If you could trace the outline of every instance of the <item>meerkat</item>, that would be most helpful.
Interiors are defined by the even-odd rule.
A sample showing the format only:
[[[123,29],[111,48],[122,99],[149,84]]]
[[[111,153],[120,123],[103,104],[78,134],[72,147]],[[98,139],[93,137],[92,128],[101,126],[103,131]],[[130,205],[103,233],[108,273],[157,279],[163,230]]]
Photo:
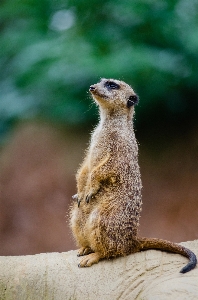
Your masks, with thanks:
[[[78,256],[84,256],[78,266],[81,267],[88,267],[99,262],[100,259],[124,256],[141,251],[151,249],[158,249],[183,255],[190,260],[188,264],[180,270],[181,273],[185,273],[195,268],[197,261],[195,254],[190,250],[180,245],[160,239],[152,238],[138,237],[138,230],[140,214],[142,208],[142,197],[141,193],[142,185],[139,165],[138,162],[138,147],[133,128],[134,105],[138,103],[138,97],[134,91],[129,85],[122,81],[110,79],[102,79],[99,83],[90,86],[89,90],[100,111],[100,120],[98,125],[93,132],[91,136],[91,141],[84,160],[78,171],[76,176],[77,182],[77,194],[73,196],[74,202],[71,211],[70,225],[74,236],[79,247]]]

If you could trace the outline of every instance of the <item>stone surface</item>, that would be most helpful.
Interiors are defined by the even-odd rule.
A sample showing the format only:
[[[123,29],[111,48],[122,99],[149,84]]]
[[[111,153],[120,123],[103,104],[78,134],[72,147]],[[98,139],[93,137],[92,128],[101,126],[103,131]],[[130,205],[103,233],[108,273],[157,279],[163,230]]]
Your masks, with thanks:
[[[76,250],[64,253],[44,253],[36,255],[0,257],[0,299],[25,300],[33,300],[44,299],[48,300],[83,299],[97,300],[104,299],[145,299],[153,300],[170,299],[198,299],[198,267],[188,273],[184,274],[179,273],[180,269],[189,261],[186,258],[176,254],[172,254],[155,250],[150,250],[111,260],[105,260],[89,268],[78,268],[79,257],[78,259]],[[187,242],[182,244],[194,251],[198,255],[198,241]]]

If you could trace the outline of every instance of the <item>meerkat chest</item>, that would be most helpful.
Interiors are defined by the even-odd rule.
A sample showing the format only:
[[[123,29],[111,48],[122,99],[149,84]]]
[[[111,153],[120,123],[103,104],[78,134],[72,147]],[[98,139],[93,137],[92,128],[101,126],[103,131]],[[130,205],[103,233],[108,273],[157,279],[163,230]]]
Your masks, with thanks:
[[[89,158],[90,168],[97,166],[100,162],[102,160],[107,156],[109,156],[111,151],[110,149],[110,145],[107,140],[103,136],[99,135],[96,135],[92,140],[89,151]]]
[[[117,161],[121,160],[125,157],[127,152],[134,151],[134,142],[132,139],[132,135],[130,131],[124,130],[119,128],[103,126],[99,125],[95,130],[92,135],[90,147],[89,152],[90,164],[90,168],[94,167],[103,160],[107,157],[111,158],[111,161],[116,163]]]
[[[111,144],[109,139],[109,135],[107,129],[103,126],[99,125],[93,133],[91,138],[90,151],[92,155],[100,155],[109,150],[110,150]]]

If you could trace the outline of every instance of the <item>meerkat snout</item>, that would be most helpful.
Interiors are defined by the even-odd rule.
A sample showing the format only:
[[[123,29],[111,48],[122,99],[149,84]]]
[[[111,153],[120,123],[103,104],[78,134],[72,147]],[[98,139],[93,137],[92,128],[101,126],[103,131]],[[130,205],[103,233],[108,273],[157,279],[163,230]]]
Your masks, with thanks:
[[[89,89],[90,93],[91,92],[95,90],[95,88],[92,84]]]

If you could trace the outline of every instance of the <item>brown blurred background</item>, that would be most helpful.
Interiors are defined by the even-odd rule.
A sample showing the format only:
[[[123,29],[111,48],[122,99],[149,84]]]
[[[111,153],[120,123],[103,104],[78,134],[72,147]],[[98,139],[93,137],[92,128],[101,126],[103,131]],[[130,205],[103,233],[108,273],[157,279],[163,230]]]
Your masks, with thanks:
[[[1,191],[0,214],[0,238],[1,244],[0,255],[20,255],[56,251],[65,251],[76,248],[68,224],[68,213],[72,200],[71,196],[76,193],[75,182],[75,172],[82,159],[89,137],[88,133],[83,134],[76,131],[64,131],[46,123],[35,123],[20,124],[15,130],[9,142],[1,151],[1,160],[0,183]],[[143,183],[143,210],[140,222],[140,234],[144,236],[157,237],[179,242],[198,238],[198,209],[197,205],[198,197],[198,162],[197,158],[198,150],[198,132],[194,132],[188,139],[173,140],[165,147],[161,147],[160,142],[153,144],[150,150],[146,144],[145,139],[140,140],[140,154],[139,158]]]

